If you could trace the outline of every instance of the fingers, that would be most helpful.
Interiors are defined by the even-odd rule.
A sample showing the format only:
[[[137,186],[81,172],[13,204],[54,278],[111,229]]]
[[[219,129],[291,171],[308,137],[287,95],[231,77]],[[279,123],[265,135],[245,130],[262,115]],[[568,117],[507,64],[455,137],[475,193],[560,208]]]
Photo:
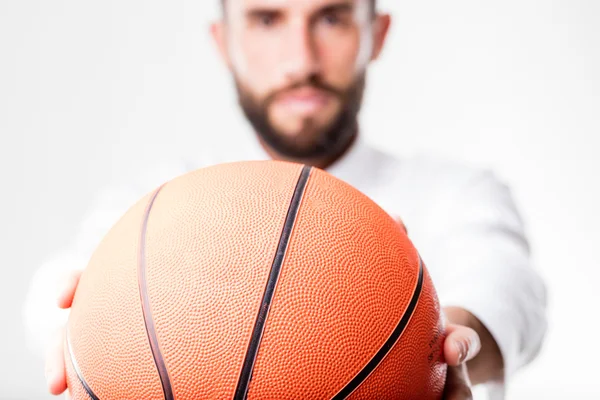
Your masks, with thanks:
[[[72,271],[64,278],[63,285],[58,295],[58,306],[61,308],[70,308],[73,300],[78,283],[82,273],[82,271]]]
[[[49,392],[54,395],[61,395],[67,388],[64,353],[64,328],[61,328],[51,342],[47,351],[46,358],[45,373]]]
[[[465,366],[464,365],[460,367],[448,367],[445,390],[444,391],[444,400],[472,400],[472,394],[468,377]]]
[[[473,329],[459,325],[449,324],[446,329],[447,335],[444,344],[444,355],[446,362],[449,366],[458,366],[472,359],[479,353],[481,346],[480,339],[478,335]]]
[[[406,234],[407,234],[407,229],[405,225],[401,219],[400,218],[396,218],[396,221],[399,226],[403,229]]]
[[[54,395],[61,395],[67,388],[64,352],[64,341],[65,329],[61,328],[50,342],[46,353],[45,374],[49,392]],[[59,307],[65,309],[71,307],[73,300],[82,272],[83,271],[74,271],[67,274],[63,280],[61,289],[58,295],[57,302]]]

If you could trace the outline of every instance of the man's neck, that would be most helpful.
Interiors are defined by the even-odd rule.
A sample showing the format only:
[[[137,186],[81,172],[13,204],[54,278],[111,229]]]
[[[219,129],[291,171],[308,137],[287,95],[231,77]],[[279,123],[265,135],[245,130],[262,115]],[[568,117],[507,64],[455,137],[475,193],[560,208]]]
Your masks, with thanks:
[[[346,154],[349,149],[350,149],[357,139],[358,133],[353,135],[351,140],[342,148],[334,154],[327,154],[323,156],[312,158],[294,158],[288,157],[279,153],[262,140],[259,134],[258,136],[259,142],[261,146],[269,156],[274,160],[285,161],[299,163],[313,166],[321,169],[325,169],[334,163],[339,159]]]

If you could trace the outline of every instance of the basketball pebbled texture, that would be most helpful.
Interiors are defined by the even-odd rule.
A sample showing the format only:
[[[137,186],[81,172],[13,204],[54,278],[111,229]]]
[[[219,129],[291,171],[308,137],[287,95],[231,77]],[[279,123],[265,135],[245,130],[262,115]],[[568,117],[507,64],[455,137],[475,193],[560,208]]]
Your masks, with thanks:
[[[82,378],[98,399],[164,399],[166,391],[149,338],[149,331],[154,331],[166,378],[174,399],[234,399],[259,312],[263,310],[265,292],[287,220],[293,222],[262,329],[246,395],[247,399],[332,399],[339,395],[378,353],[406,314],[409,320],[398,339],[372,371],[346,397],[354,399],[441,399],[446,368],[441,355],[444,334],[439,304],[427,270],[423,266],[421,290],[414,297],[419,280],[420,258],[407,236],[391,217],[363,194],[321,170],[277,161],[253,161],[227,164],[201,169],[176,178],[143,198],[122,217],[101,242],[80,279],[67,328],[66,360],[69,390],[73,399],[90,399],[74,367],[74,360]],[[302,174],[308,173],[295,216],[287,214]],[[139,266],[144,265],[144,289],[149,301],[145,316]],[[415,309],[408,307],[413,297],[417,300]]]

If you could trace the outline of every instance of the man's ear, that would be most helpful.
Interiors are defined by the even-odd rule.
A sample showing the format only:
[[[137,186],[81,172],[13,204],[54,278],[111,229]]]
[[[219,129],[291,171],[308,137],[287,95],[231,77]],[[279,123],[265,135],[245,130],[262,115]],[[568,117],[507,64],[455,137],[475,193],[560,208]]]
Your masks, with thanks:
[[[231,62],[228,49],[227,42],[227,38],[226,23],[222,20],[211,23],[210,28],[211,35],[216,45],[222,60],[230,69],[231,67]]]
[[[374,37],[373,45],[374,43],[371,59],[373,61],[379,58],[386,40],[389,30],[391,22],[391,16],[388,14],[379,14],[375,17],[373,33]]]

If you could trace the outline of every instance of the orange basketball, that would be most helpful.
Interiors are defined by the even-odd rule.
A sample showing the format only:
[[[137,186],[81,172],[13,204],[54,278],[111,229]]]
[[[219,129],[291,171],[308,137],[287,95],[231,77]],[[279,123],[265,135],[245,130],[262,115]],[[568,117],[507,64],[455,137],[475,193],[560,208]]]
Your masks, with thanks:
[[[114,226],[97,248],[79,282],[67,328],[65,351],[69,390],[74,399],[180,399],[440,399],[447,368],[442,359],[443,327],[437,296],[427,271],[411,242],[396,222],[364,194],[321,170],[296,164],[272,161],[256,161],[225,164],[198,170],[172,180],[140,200]]]

